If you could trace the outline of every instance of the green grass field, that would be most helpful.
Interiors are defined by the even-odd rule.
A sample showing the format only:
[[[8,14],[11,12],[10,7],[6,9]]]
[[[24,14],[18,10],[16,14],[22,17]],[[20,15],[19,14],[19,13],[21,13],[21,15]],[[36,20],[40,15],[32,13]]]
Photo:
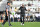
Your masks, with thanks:
[[[40,27],[40,22],[25,22],[24,26],[19,23],[21,22],[11,22],[12,26],[9,26],[7,21],[3,27]],[[0,27],[2,27],[2,26],[0,22]]]

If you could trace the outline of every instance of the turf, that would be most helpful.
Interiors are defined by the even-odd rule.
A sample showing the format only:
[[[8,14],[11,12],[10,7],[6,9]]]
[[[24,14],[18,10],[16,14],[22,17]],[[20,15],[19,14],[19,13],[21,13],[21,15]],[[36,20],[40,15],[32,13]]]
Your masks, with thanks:
[[[24,26],[19,23],[21,22],[11,22],[12,26],[9,26],[7,21],[3,27],[40,27],[40,22],[25,22]],[[2,26],[0,22],[0,27],[2,27]]]

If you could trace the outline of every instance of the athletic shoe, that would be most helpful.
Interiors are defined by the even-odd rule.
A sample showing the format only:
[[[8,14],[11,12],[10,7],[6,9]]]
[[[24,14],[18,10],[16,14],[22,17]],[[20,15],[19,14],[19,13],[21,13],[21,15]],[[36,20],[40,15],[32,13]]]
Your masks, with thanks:
[[[21,24],[22,26],[22,23]]]
[[[23,23],[23,25],[24,25],[24,24]]]
[[[11,24],[8,26],[13,26]]]

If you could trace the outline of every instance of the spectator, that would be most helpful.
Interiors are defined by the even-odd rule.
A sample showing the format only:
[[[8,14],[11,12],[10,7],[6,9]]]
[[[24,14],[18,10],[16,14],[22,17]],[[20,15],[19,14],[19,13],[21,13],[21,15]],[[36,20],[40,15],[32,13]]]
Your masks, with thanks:
[[[11,13],[10,16],[11,22],[13,22],[13,15]]]

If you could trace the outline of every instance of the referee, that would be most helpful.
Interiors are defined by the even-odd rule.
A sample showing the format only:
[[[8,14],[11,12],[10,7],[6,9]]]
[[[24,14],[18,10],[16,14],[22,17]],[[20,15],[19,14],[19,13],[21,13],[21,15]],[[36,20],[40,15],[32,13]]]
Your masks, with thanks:
[[[9,14],[10,10],[10,2],[7,2],[7,4],[5,8],[6,8],[6,9],[5,13],[6,11],[5,19],[3,23],[3,26],[8,19],[9,25],[10,26],[11,26],[10,21],[9,15],[10,13]]]
[[[21,15],[20,19],[21,23],[21,25],[24,25],[24,21],[25,15],[25,9],[27,12],[26,7],[25,8],[23,3],[22,6],[18,9],[21,10],[21,14],[19,15]],[[22,21],[22,19],[23,19],[23,20]],[[22,22],[23,22],[23,23],[22,24]]]

